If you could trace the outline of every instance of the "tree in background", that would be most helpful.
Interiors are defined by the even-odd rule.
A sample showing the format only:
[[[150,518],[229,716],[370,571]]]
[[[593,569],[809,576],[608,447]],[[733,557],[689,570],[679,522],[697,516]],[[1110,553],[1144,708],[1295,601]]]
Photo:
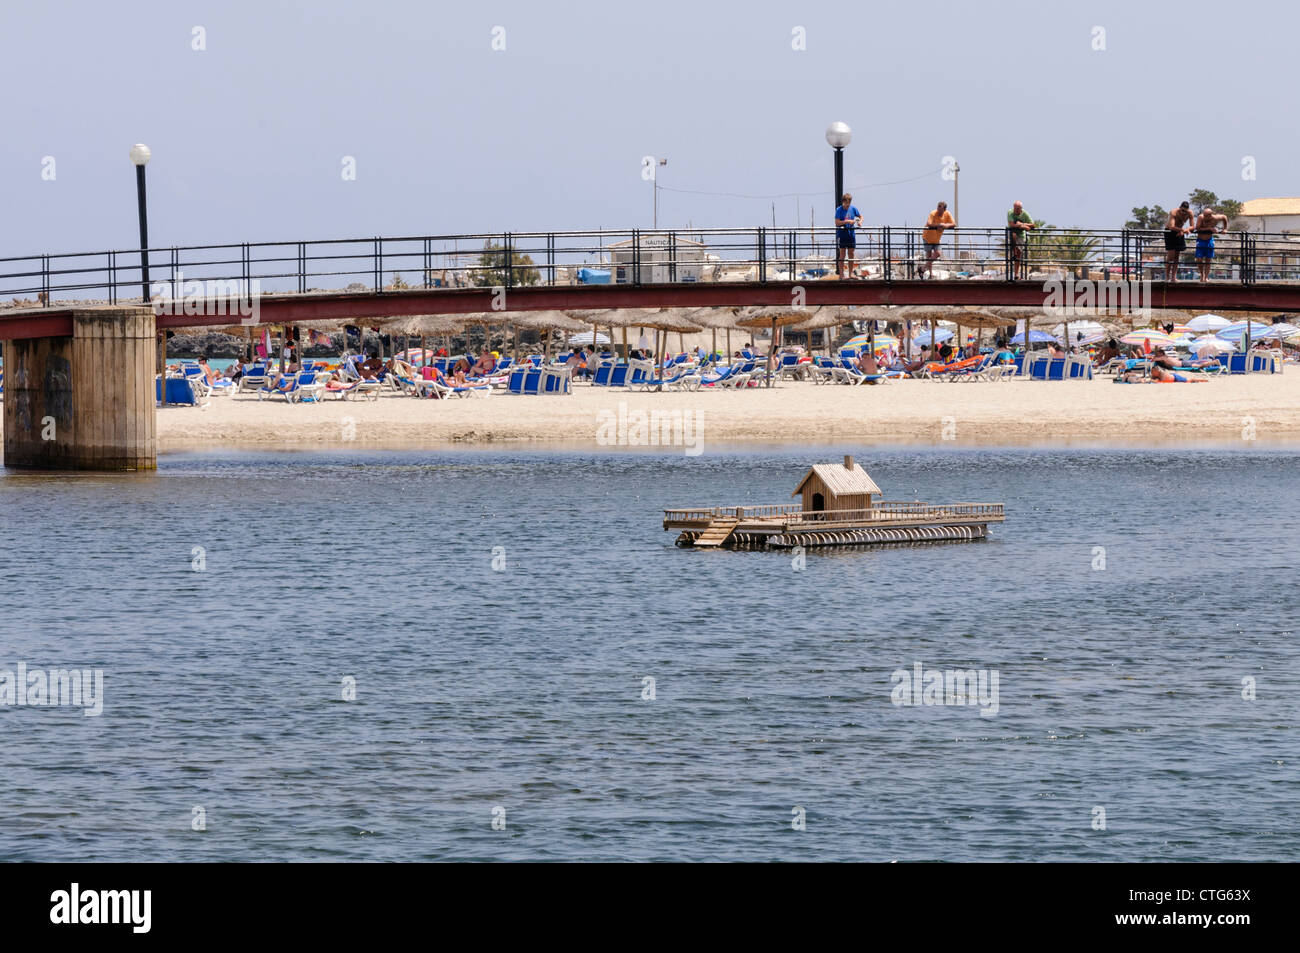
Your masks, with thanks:
[[[483,287],[503,287],[507,285],[507,270],[506,251],[503,245],[489,241],[485,242],[473,279],[476,286]],[[510,256],[511,280],[514,285],[534,285],[540,283],[540,275],[534,266],[534,260],[528,255],[515,252]]]
[[[1167,222],[1169,213],[1158,204],[1150,207],[1133,207],[1132,212],[1132,218],[1125,222],[1123,228],[1128,229],[1155,230],[1164,228]]]

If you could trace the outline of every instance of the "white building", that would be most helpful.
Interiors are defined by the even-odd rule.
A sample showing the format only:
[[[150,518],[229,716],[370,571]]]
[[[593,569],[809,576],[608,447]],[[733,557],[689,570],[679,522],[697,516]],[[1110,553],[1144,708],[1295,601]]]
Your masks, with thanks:
[[[1237,220],[1248,232],[1291,233],[1300,234],[1300,197],[1252,199],[1243,203],[1241,214]]]
[[[675,256],[670,252],[668,236],[646,236],[639,240],[639,256],[641,268],[640,280],[644,283],[661,283],[673,280],[671,261],[676,257],[675,281],[700,281],[704,259],[704,243],[677,236],[675,240]],[[631,283],[634,279],[633,271],[634,255],[633,243],[631,239],[608,245],[613,271],[612,280],[616,283]]]

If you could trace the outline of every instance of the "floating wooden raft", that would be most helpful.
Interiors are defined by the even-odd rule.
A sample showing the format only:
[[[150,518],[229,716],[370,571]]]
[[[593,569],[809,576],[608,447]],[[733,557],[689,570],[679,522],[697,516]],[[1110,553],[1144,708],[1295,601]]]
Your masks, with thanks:
[[[803,495],[803,503],[721,507],[696,507],[665,509],[663,529],[679,531],[677,545],[704,548],[778,548],[899,543],[929,541],[963,541],[983,539],[988,535],[988,524],[1004,522],[1004,504],[967,502],[942,504],[901,501],[872,501],[879,490],[865,472],[846,456],[844,465],[817,465],[810,470],[793,495]]]

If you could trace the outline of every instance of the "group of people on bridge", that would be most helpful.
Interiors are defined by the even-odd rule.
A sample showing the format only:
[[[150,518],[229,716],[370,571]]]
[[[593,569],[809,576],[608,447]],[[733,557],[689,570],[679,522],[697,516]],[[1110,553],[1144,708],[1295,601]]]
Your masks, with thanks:
[[[1201,283],[1208,282],[1215,252],[1214,241],[1216,233],[1226,231],[1229,223],[1227,216],[1206,205],[1198,214],[1192,212],[1188,201],[1184,201],[1169,214],[1164,233],[1166,254],[1165,280],[1176,284],[1179,258],[1186,249],[1186,234],[1196,231],[1195,258]],[[854,205],[852,193],[844,193],[835,212],[837,245],[836,274],[839,278],[853,277],[856,245],[856,229],[862,227],[863,217]],[[1007,276],[1012,280],[1027,278],[1026,233],[1039,226],[1017,199],[1005,216],[1011,273]],[[922,278],[933,277],[933,263],[941,257],[940,247],[944,233],[958,225],[942,199],[928,215],[921,236],[924,247],[924,259],[918,274]]]

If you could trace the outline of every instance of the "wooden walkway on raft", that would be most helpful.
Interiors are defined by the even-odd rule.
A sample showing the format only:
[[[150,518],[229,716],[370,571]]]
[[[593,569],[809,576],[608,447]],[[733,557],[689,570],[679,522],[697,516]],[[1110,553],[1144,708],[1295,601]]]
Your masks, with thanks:
[[[985,539],[989,523],[1004,522],[1004,506],[1000,503],[968,503],[934,504],[900,501],[879,501],[868,509],[805,511],[799,503],[724,507],[673,508],[664,510],[663,529],[679,531],[677,545],[701,548],[740,547],[775,548]]]

